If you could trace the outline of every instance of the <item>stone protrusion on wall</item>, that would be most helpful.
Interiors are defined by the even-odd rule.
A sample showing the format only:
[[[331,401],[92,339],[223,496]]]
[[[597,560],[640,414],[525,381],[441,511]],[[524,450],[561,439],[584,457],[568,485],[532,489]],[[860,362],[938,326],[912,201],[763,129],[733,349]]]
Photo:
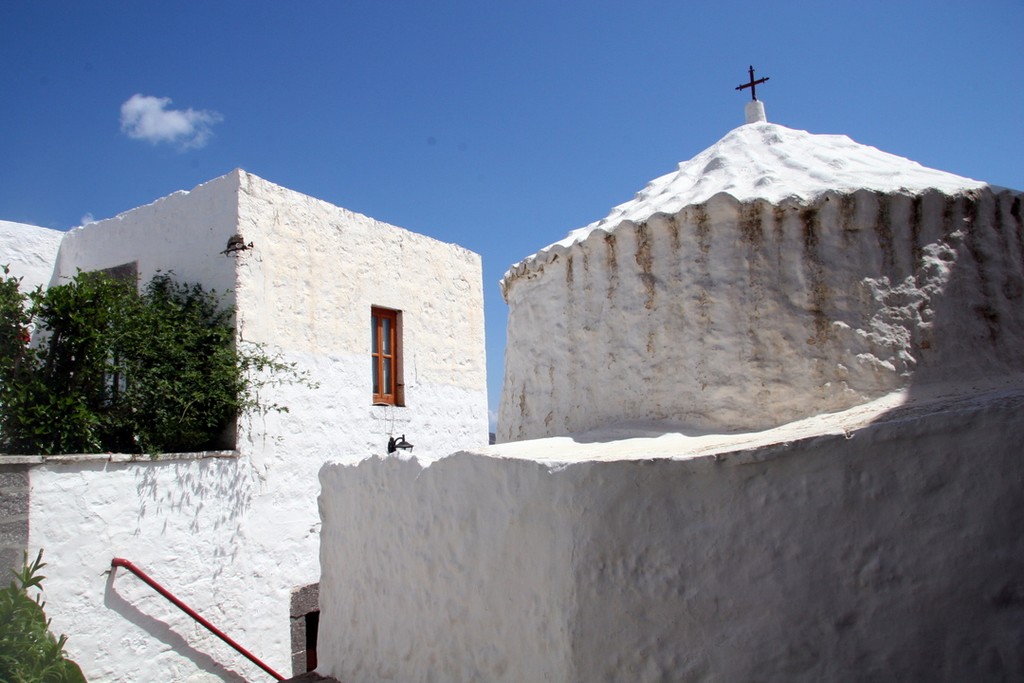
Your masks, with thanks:
[[[16,569],[21,567],[28,544],[29,536],[29,501],[30,491],[28,465],[8,465],[0,461],[0,573],[6,575],[7,568]]]
[[[309,666],[308,631],[308,615],[319,614],[319,584],[312,584],[294,590],[291,595],[290,608],[290,623],[291,659],[293,675],[301,674],[311,670]]]
[[[1024,242],[1019,193],[983,189],[948,196],[935,190],[916,195],[859,190],[851,193],[826,192],[811,202],[788,199],[773,205],[764,200],[741,202],[723,192],[671,215],[656,214],[640,224],[625,220],[612,230],[598,228],[570,245],[558,244],[513,267],[502,282],[509,310],[505,389],[498,422],[498,442],[577,433],[617,423],[657,422],[681,429],[728,431],[767,428],[814,414],[844,409],[912,384],[951,382],[1024,370],[1019,346],[1024,330]]]

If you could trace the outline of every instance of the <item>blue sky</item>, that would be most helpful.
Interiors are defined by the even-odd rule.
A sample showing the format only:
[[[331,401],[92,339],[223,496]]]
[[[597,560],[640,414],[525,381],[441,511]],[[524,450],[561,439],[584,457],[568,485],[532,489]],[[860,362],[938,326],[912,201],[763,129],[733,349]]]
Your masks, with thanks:
[[[943,170],[1024,190],[1024,37],[1024,1],[843,2],[486,2],[362,2],[61,2],[0,0],[0,218],[66,230],[88,217],[105,218],[241,167],[278,184],[478,252],[484,259],[490,409],[497,410],[502,377],[506,311],[496,284],[509,265],[597,218],[740,124],[747,95],[735,91],[750,64],[771,80],[757,91],[772,122],[817,133],[837,133]]]

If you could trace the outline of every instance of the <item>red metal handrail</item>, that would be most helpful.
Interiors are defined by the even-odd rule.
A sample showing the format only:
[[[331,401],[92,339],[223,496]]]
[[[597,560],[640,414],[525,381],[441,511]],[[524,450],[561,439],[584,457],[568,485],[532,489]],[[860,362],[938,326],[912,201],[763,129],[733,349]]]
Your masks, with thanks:
[[[124,559],[114,557],[111,562],[112,567],[122,567],[130,571],[160,594],[211,632],[262,669],[278,681],[283,681],[284,677],[272,669],[235,641],[214,626],[208,621],[179,599],[131,562]]]

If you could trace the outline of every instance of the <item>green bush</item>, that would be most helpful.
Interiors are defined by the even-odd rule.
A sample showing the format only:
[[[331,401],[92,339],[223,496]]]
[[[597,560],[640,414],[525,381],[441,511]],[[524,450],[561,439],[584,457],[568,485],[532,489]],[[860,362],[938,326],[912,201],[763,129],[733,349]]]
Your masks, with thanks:
[[[158,274],[139,291],[135,282],[116,279],[102,273],[80,273],[69,283],[24,295],[18,288],[18,281],[5,270],[0,289],[0,447],[7,453],[143,452],[173,452],[207,450],[223,446],[222,437],[239,415],[252,410],[284,410],[279,406],[260,406],[258,389],[270,381],[308,381],[292,367],[266,355],[261,347],[249,345],[240,351],[234,344],[233,310],[223,308],[215,293],[205,291],[200,285],[176,283],[169,274]],[[28,331],[34,324],[39,341],[37,345],[28,344]]]
[[[54,637],[50,631],[50,623],[44,612],[44,604],[38,596],[34,600],[28,596],[29,589],[41,590],[41,582],[45,577],[38,574],[39,570],[46,565],[41,561],[41,550],[33,563],[29,564],[26,552],[23,570],[14,573],[15,577],[6,588],[0,589],[0,681],[7,683],[85,683],[85,679],[78,665],[66,657],[64,650],[67,636]]]

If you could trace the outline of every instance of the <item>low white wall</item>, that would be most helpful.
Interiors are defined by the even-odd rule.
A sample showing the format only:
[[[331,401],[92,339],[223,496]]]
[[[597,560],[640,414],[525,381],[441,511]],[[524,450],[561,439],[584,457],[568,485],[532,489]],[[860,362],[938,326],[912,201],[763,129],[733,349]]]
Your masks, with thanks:
[[[29,549],[44,549],[46,610],[55,632],[69,635],[66,651],[80,664],[89,681],[263,681],[272,679],[208,632],[126,570],[109,571],[112,557],[127,558],[282,674],[290,675],[289,602],[291,588],[317,579],[306,558],[316,555],[317,539],[309,520],[278,506],[274,488],[258,478],[250,465],[234,457],[110,463],[91,455],[78,462],[57,458],[31,469]],[[312,498],[315,484],[293,494]]]
[[[514,444],[450,456],[428,466],[391,459],[325,466],[322,473],[320,672],[351,683],[387,680],[492,681],[573,681],[1012,680],[1024,677],[1024,545],[1018,527],[1024,511],[1020,438],[1024,392],[1019,389],[991,396],[879,414],[865,422],[863,410],[832,430],[746,449],[723,448],[695,457],[651,443],[630,446],[630,459],[585,460],[588,444],[553,439],[543,462],[516,457],[516,452],[545,452],[543,442]],[[600,444],[604,459],[616,444]]]

